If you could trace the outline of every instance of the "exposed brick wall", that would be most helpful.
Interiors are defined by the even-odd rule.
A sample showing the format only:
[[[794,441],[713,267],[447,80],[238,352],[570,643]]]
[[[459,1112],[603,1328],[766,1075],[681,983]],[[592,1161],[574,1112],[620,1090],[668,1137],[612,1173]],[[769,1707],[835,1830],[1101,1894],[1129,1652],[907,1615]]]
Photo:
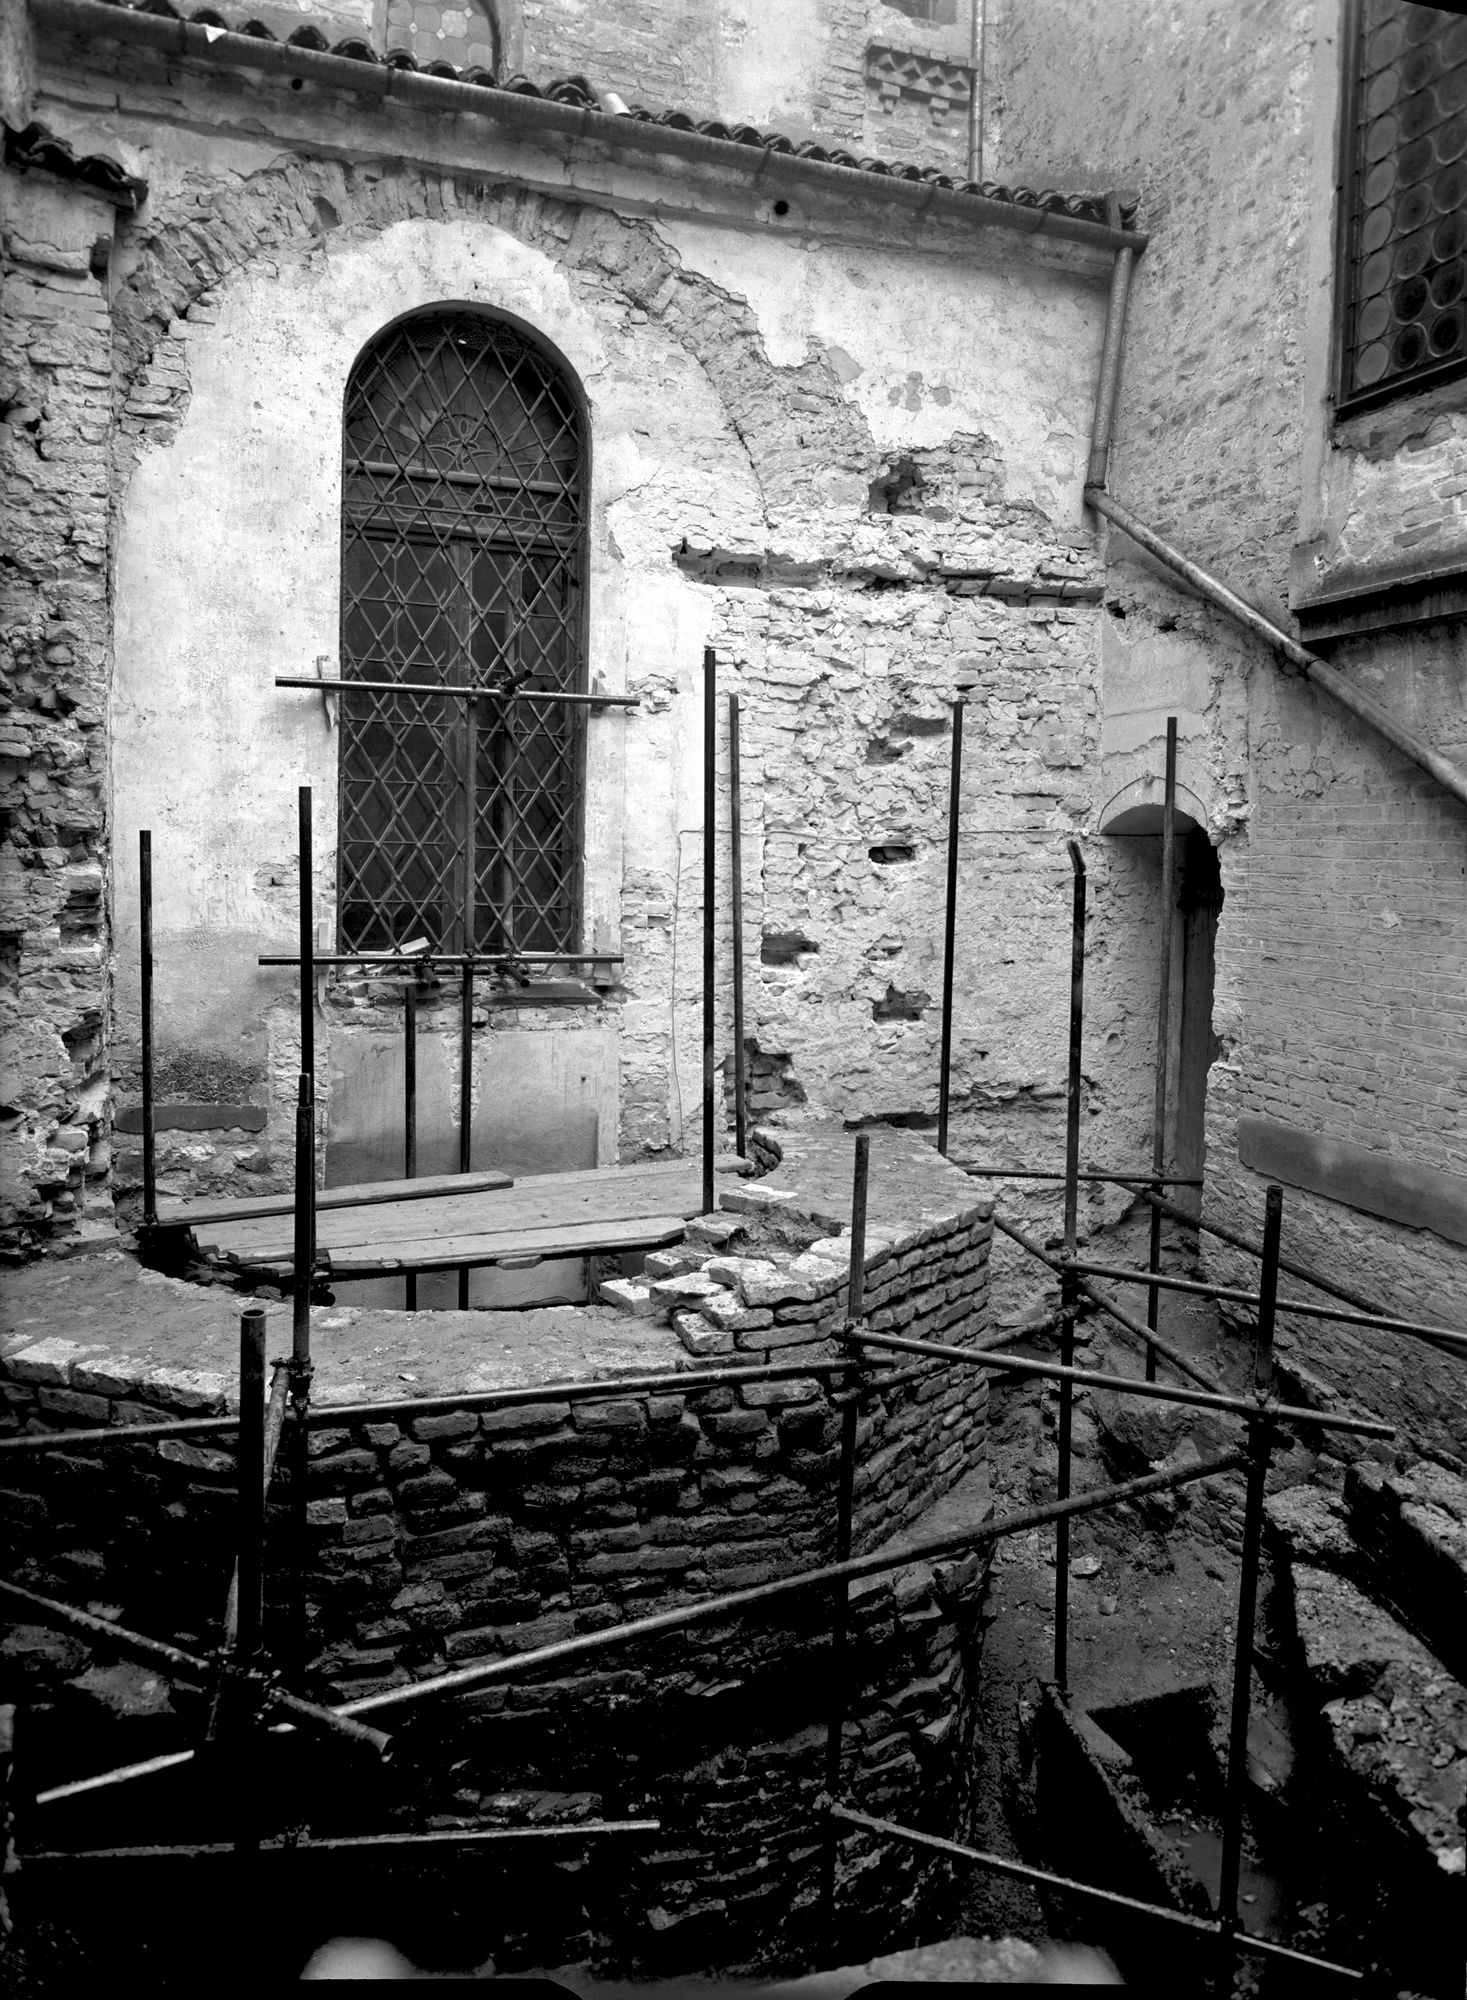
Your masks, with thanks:
[[[312,1429],[309,1440],[309,1611],[315,1683],[342,1698],[495,1658],[831,1559],[840,1426],[826,1377],[681,1392],[671,1370],[662,1393],[436,1413],[399,1412]],[[655,1811],[663,1831],[627,1861],[634,1890],[615,1914],[599,1906],[593,1868],[583,1895],[554,1898],[543,1921],[509,1919],[511,1957],[551,1964],[591,1947],[664,1968],[798,1955],[814,1924],[825,1723],[830,1704],[829,1605],[823,1599],[788,1613],[694,1627],[667,1642],[616,1650],[550,1682],[513,1680],[389,1719],[401,1741],[385,1808],[390,1823],[443,1826]],[[128,1450],[7,1461],[6,1568],[43,1589],[120,1604],[132,1624],[208,1644],[227,1582],[236,1472],[224,1442],[169,1440]],[[962,1823],[980,1563],[976,1555],[936,1567],[913,1563],[855,1590],[844,1790],[862,1808],[948,1829]],[[854,1534],[857,1553],[881,1546],[963,1479],[982,1518],[986,1377],[946,1369],[867,1402],[858,1431]],[[132,1381],[125,1367],[55,1339],[11,1352],[4,1367],[5,1427],[45,1428],[221,1410],[229,1394],[221,1377],[175,1369]],[[869,1322],[965,1345],[985,1329],[986,1207],[980,1206],[875,1249],[867,1265]],[[747,1325],[726,1335],[737,1362],[828,1357],[845,1308],[840,1280],[811,1277],[808,1257],[729,1260]],[[946,1894],[949,1877],[887,1844],[846,1842],[842,1907],[863,1950],[906,1937]],[[272,1501],[272,1591],[278,1616],[290,1483],[283,1467]],[[340,1820],[346,1808],[318,1801],[312,1816]]]
[[[112,367],[106,271],[113,238],[114,210],[95,195],[40,174],[28,180],[4,175],[3,346],[0,351],[0,467],[6,521],[0,623],[0,807],[5,818],[0,860],[0,1039],[4,1046],[0,1112],[0,1245],[51,1227],[72,1228],[88,1180],[106,1175],[110,1151],[105,1039],[109,1012],[105,728],[110,650],[107,573]]]

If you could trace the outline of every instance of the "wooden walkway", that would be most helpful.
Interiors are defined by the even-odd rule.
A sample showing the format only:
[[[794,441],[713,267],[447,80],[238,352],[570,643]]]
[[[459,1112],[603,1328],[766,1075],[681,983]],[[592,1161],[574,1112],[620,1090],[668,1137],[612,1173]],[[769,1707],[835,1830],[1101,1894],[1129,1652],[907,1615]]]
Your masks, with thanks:
[[[523,1268],[547,1258],[609,1255],[655,1248],[681,1239],[686,1220],[702,1209],[701,1170],[697,1160],[678,1160],[522,1178],[491,1171],[325,1190],[317,1198],[317,1256],[330,1278],[342,1279],[493,1265]],[[200,1255],[229,1265],[285,1275],[293,1268],[293,1201],[289,1195],[209,1204],[160,1203],[160,1226],[188,1229]],[[743,1172],[745,1162],[720,1162],[720,1172]]]

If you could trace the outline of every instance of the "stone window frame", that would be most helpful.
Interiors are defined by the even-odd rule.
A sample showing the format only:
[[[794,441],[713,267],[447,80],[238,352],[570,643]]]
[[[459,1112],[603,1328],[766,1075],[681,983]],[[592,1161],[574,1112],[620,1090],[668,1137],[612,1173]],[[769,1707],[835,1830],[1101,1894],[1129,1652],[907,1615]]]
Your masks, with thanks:
[[[1330,373],[1334,421],[1341,422],[1388,402],[1428,391],[1467,376],[1467,347],[1434,366],[1416,367],[1364,388],[1351,390],[1346,379],[1352,352],[1356,244],[1364,208],[1356,143],[1361,114],[1361,52],[1371,10],[1370,0],[1345,0],[1341,21],[1336,176],[1336,218],[1333,263],[1332,346]],[[1393,0],[1393,4],[1404,13],[1412,0]]]
[[[348,584],[349,549],[359,534],[347,493],[351,464],[347,429],[353,393],[363,368],[409,326],[446,328],[455,320],[471,320],[505,331],[509,345],[528,349],[573,407],[577,451],[574,486],[574,548],[563,569],[576,602],[564,628],[570,660],[564,691],[584,693],[589,683],[590,518],[592,489],[592,436],[589,404],[577,371],[541,330],[509,312],[477,301],[442,300],[416,307],[378,326],[353,359],[342,400],[341,549],[341,677],[350,680],[357,652],[348,633],[354,594]],[[392,714],[391,709],[442,710],[442,723],[429,723],[443,745],[455,735],[482,744],[478,731],[486,719],[496,730],[506,711],[517,720],[509,732],[513,760],[516,735],[557,720],[570,751],[563,761],[566,798],[561,812],[569,858],[555,936],[480,936],[486,910],[491,928],[503,929],[495,901],[484,894],[477,835],[486,815],[482,799],[475,817],[474,896],[461,880],[450,894],[461,897],[462,913],[445,927],[458,933],[428,938],[435,951],[505,952],[578,951],[584,922],[586,853],[586,711],[581,707],[517,703],[485,716],[485,704],[440,697],[436,703],[401,704],[396,696],[359,698],[390,711],[383,719],[394,732],[393,760],[411,731],[424,729],[424,713]],[[337,949],[383,949],[380,939],[360,946],[347,920],[353,904],[367,900],[354,886],[349,837],[348,771],[354,740],[343,697],[338,752]],[[466,645],[462,662],[439,677],[457,685],[483,679]],[[467,843],[461,836],[458,856],[450,863],[462,878],[468,875]],[[523,562],[524,551],[507,534],[503,550]],[[472,610],[473,584],[457,591]],[[382,678],[381,670],[372,667],[356,678]],[[445,763],[459,753],[451,747],[443,753]],[[405,536],[393,549],[399,555],[407,545]]]

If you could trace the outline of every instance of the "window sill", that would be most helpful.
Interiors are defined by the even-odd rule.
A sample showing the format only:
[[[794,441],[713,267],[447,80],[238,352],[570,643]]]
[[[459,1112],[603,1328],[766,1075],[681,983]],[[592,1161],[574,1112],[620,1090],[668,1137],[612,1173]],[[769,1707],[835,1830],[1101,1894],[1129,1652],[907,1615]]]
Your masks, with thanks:
[[[601,1007],[606,996],[578,980],[543,980],[522,987],[489,989],[476,998],[478,1004],[488,1008],[525,1008],[591,1006]]]

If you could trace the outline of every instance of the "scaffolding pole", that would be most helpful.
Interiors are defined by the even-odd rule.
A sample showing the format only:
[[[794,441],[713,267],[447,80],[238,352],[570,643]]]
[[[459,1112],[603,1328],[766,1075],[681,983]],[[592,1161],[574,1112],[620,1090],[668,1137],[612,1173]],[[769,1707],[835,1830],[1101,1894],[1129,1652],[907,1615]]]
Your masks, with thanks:
[[[1067,842],[1072,868],[1071,973],[1067,1074],[1066,1173],[1064,1187],[1064,1239],[1067,1256],[1073,1260],[1077,1249],[1079,1160],[1086,931],[1086,869],[1078,843]],[[1057,1524],[1054,1629],[1054,1680],[1062,1691],[1067,1687],[1070,1532],[1068,1517]],[[1057,1497],[1063,1502],[1070,1494],[1074,1387],[1067,1378],[1060,1383],[1057,1434]],[[1061,1366],[1067,1370],[1073,1367],[1079,1291],[1072,1268],[1061,1277]]]
[[[740,703],[737,694],[728,696],[730,760],[730,870],[731,874],[733,1049],[736,1152],[741,1159],[747,1155],[747,1120],[744,1033],[744,957],[742,867],[742,807],[741,782]]]
[[[944,944],[937,1150],[946,1157],[948,1150],[956,909],[958,889],[958,846],[965,700],[961,696],[952,703],[952,725],[944,919]]]
[[[145,1228],[152,1229],[157,1223],[154,1009],[154,961],[152,852],[151,830],[139,832],[140,984],[141,1091],[142,1095],[143,1221]]]
[[[716,656],[713,648],[703,649],[704,734],[703,743],[703,909],[702,966],[702,1213],[709,1214],[716,1209],[714,1177],[715,1139],[715,1025],[716,755]]]
[[[1154,1089],[1152,1160],[1154,1190],[1159,1193],[1164,1183],[1169,1062],[1171,1039],[1171,990],[1176,892],[1175,813],[1177,758],[1177,717],[1167,717],[1164,775],[1160,928],[1161,934]],[[1161,1269],[1161,1213],[1151,1208],[1147,1267],[1154,1273]],[[1153,1335],[1159,1324],[1160,1291],[1154,1285],[1148,1289],[1146,1320]],[[1146,1349],[1146,1378],[1156,1380],[1157,1350],[1153,1340]]]

